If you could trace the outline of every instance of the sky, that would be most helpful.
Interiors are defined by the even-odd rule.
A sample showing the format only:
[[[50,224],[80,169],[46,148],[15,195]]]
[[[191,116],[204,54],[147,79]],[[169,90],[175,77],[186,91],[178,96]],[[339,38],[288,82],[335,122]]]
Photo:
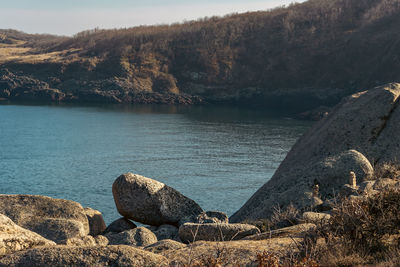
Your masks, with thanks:
[[[266,10],[275,7],[289,4],[293,2],[303,2],[303,0],[191,0],[69,0],[0,0],[0,29],[15,29],[30,33],[47,33],[61,35],[71,35],[84,30],[99,28],[105,29],[131,27],[141,25],[167,24],[192,20],[208,16],[220,16],[233,13],[240,13],[250,11]]]

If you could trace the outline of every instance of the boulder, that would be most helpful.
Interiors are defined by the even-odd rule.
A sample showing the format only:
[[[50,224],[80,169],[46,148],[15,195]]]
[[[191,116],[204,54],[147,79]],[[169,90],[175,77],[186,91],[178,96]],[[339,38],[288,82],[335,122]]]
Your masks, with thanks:
[[[280,238],[289,237],[294,238],[292,237],[300,238],[304,236],[304,234],[315,229],[316,229],[316,225],[311,223],[306,223],[304,224],[300,224],[275,230],[265,232],[245,237],[241,240],[265,240],[273,238]]]
[[[56,199],[44,196],[30,195],[0,195],[0,213],[6,215],[18,225],[37,233],[46,238],[59,243],[66,239],[85,236],[89,234],[89,226],[87,217],[83,208],[79,203],[72,201],[60,199]]]
[[[86,215],[88,219],[89,227],[90,231],[89,232],[90,235],[95,236],[101,234],[106,228],[106,226],[101,212],[87,207],[87,208],[84,209]]]
[[[0,259],[0,266],[6,266],[11,267],[18,266],[31,267],[64,266],[88,267],[95,266],[118,266],[122,267],[141,266],[167,266],[167,259],[163,256],[132,247],[120,245],[122,246],[90,247],[77,247],[59,246],[47,248],[36,248],[25,251],[21,251],[4,257]]]
[[[179,225],[180,220],[185,217],[196,216],[203,211],[197,203],[183,195],[174,189],[158,181],[138,175],[130,173],[126,173],[117,178],[113,184],[112,189],[115,202],[119,213],[125,217],[144,224],[157,226],[165,224]]]
[[[270,180],[265,184],[235,213],[230,218],[231,223],[262,218],[270,218],[273,212],[273,208],[277,203],[284,207],[291,203],[298,207],[302,207],[302,197],[306,191],[310,191],[310,187],[316,182],[320,184],[320,192],[322,200],[338,192],[342,186],[348,182],[349,172],[353,170],[359,183],[368,178],[372,170],[369,160],[375,165],[386,162],[393,162],[400,157],[400,143],[397,137],[400,130],[400,111],[399,107],[400,84],[393,83],[355,94],[344,99],[337,105],[327,117],[318,122],[305,134],[301,137],[293,147]]]
[[[142,246],[147,246],[157,242],[158,241],[156,236],[153,232],[148,229],[144,227],[140,227],[133,229],[124,231],[124,232],[113,234],[114,233],[109,233],[105,235],[109,241],[110,246],[111,245],[119,245]]]
[[[238,240],[250,235],[260,233],[260,230],[256,226],[245,224],[236,224],[214,223],[197,224],[195,223],[186,223],[181,225],[179,229],[179,236],[182,241],[186,243],[192,242],[200,240],[211,241],[223,241]]]
[[[217,211],[206,211],[197,216],[196,224],[197,223],[229,223],[229,219],[226,213]]]
[[[40,246],[55,246],[55,243],[43,237],[38,234],[31,231],[23,228],[17,225],[9,218],[2,214],[0,214],[0,257],[4,255],[13,253],[20,250],[23,250]]]
[[[150,229],[156,236],[158,240],[171,239],[176,240],[178,237],[178,228],[172,225],[165,224],[158,227],[155,227],[154,226]],[[156,229],[152,229],[154,227],[154,228]]]
[[[149,251],[158,254],[163,252],[185,248],[187,245],[177,241],[169,239],[165,239],[145,247],[144,249],[147,251]]]
[[[304,217],[302,218],[304,222],[311,223],[317,225],[321,224],[326,223],[330,220],[331,216],[331,215],[324,213],[308,212],[304,212],[302,216]]]
[[[121,218],[113,222],[104,230],[103,234],[110,233],[110,232],[115,233],[119,233],[128,230],[133,229],[137,227],[136,224],[125,218]]]
[[[84,247],[93,246],[104,246],[108,245],[109,241],[108,240],[105,236],[99,235],[98,235],[94,237],[90,235],[79,238],[75,237],[75,238],[68,239],[62,242],[66,245],[69,246],[79,246],[81,247],[86,246]]]

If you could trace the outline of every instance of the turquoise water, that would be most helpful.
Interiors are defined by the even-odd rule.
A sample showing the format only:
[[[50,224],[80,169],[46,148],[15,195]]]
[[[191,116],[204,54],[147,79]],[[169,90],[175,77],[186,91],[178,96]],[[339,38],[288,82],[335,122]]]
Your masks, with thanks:
[[[282,115],[229,107],[118,106],[101,106],[23,105],[1,104],[0,112],[0,193],[13,194],[37,194],[73,200],[101,211],[108,223],[120,217],[116,210],[111,191],[112,182],[122,173],[132,172],[161,181],[193,199],[206,210],[219,210],[232,214],[263,184],[270,178],[293,144],[310,126],[310,122],[289,119]]]

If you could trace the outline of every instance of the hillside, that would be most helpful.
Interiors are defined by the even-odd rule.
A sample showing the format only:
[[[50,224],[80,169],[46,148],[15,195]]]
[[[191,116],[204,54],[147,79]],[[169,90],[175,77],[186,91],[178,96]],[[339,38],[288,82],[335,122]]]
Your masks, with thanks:
[[[32,35],[10,30],[0,30],[0,98],[12,100],[37,100],[73,102],[140,103],[230,103],[302,111],[324,105],[335,105],[343,96],[389,82],[400,81],[400,55],[400,0],[310,0],[304,3],[271,10],[204,19],[180,24],[141,27],[113,30],[92,30],[79,33],[72,37],[61,37],[45,35]]]

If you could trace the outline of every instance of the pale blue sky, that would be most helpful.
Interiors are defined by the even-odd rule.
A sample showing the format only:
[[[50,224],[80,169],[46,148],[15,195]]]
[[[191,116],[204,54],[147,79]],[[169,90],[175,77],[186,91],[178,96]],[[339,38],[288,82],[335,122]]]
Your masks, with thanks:
[[[196,19],[201,17],[217,15],[219,16],[236,12],[240,13],[248,11],[264,10],[294,2],[303,2],[304,0],[204,0],[197,1],[189,0],[149,0],[145,1],[131,0],[0,0],[0,28],[3,29],[9,28],[21,30],[30,33],[49,33],[63,35],[71,35],[80,31],[97,27],[102,28],[112,28],[131,27],[141,25],[146,25],[179,22]]]

